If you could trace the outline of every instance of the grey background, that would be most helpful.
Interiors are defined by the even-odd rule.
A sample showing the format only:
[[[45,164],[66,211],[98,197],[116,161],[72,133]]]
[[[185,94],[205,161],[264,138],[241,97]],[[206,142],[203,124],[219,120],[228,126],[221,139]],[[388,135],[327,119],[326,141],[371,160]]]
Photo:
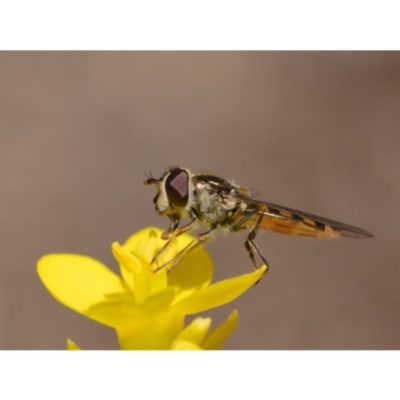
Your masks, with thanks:
[[[87,349],[117,348],[114,332],[60,305],[47,292],[36,275],[36,262],[43,254],[55,252],[86,253],[116,269],[109,245],[148,225],[167,226],[167,218],[155,215],[152,203],[155,187],[143,187],[144,173],[150,170],[158,177],[170,165],[184,165],[195,171],[209,171],[261,191],[259,198],[369,229],[377,237],[366,240],[347,239],[323,241],[265,233],[256,238],[272,268],[262,282],[230,305],[208,312],[218,324],[235,306],[240,312],[240,325],[225,347],[229,349],[400,349],[399,235],[400,171],[400,57],[399,53],[313,52],[133,53],[4,53],[0,54],[0,182],[1,186],[0,275],[0,349],[63,349],[68,336]],[[207,246],[215,261],[215,280],[231,277],[252,270],[244,246],[245,233],[222,235]]]

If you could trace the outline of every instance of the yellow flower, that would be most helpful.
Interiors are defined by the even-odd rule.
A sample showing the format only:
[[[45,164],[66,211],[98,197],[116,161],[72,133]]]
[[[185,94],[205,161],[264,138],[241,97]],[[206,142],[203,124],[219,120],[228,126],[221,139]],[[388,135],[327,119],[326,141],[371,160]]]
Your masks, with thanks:
[[[182,331],[175,340],[171,343],[171,350],[219,350],[229,336],[236,327],[238,322],[238,314],[236,310],[234,310],[225,321],[211,332],[209,334],[208,332],[211,325],[211,318],[203,318],[199,317],[195,319],[185,328]]]
[[[172,342],[169,349],[174,350],[216,350],[220,349],[226,340],[236,327],[238,322],[238,314],[236,310],[234,310],[225,321],[210,333],[208,333],[211,323],[211,318],[203,318],[199,317],[195,319],[185,328],[184,328]],[[67,348],[70,350],[82,350],[76,343],[69,339],[67,341]]]
[[[69,339],[67,339],[67,346],[68,350],[83,350],[77,345],[76,344],[76,343]]]
[[[38,263],[38,272],[42,281],[52,295],[63,304],[84,315],[116,330],[121,349],[171,349],[184,331],[184,316],[198,313],[231,302],[258,281],[266,270],[265,266],[251,273],[210,285],[213,271],[211,258],[203,248],[186,256],[169,274],[164,267],[154,273],[151,260],[166,243],[160,237],[162,231],[156,228],[147,228],[130,237],[123,246],[113,242],[112,251],[119,263],[122,278],[98,261],[86,256],[73,254],[52,254],[42,257]],[[185,234],[173,240],[157,260],[159,266],[174,258],[177,253],[194,239],[189,235]]]

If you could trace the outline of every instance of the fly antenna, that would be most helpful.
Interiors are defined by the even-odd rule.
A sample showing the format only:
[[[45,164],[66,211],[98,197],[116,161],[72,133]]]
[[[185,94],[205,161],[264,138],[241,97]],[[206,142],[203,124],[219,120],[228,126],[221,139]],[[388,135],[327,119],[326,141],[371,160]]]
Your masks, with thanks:
[[[145,174],[147,178],[144,182],[145,185],[149,185],[157,183],[158,180],[154,178],[150,170],[149,173],[145,173]]]

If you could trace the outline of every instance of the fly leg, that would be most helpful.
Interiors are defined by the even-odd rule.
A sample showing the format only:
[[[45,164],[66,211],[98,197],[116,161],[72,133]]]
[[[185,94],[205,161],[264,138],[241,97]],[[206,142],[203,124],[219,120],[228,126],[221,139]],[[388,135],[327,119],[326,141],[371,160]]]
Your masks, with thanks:
[[[180,220],[179,216],[172,215],[174,216],[170,216],[170,225],[167,230],[163,231],[161,238],[167,241],[152,259],[151,264],[153,264],[161,254],[168,246],[173,237],[176,237],[195,228],[195,225],[198,219],[193,215],[191,215],[191,219],[189,223],[179,228],[178,227]]]
[[[179,222],[180,222],[180,218],[178,215],[174,215],[170,216],[170,225],[167,230],[165,230],[162,234],[161,238],[165,240],[169,240],[172,236],[176,237],[194,228],[197,220],[197,218],[194,214],[190,214],[191,219],[187,224],[183,226],[178,228]]]
[[[266,272],[268,271],[269,267],[268,263],[265,258],[262,254],[258,246],[254,241],[255,238],[258,231],[263,218],[263,215],[261,214],[255,226],[253,227],[248,235],[247,239],[245,243],[245,246],[249,254],[254,269],[258,269],[257,268],[255,261],[253,250],[257,251],[256,252],[267,268]]]
[[[161,266],[158,267],[153,271],[156,272],[170,264],[173,264],[167,268],[169,273],[182,259],[186,255],[187,255],[193,251],[207,242],[212,236],[213,231],[217,228],[217,224],[211,226],[208,230],[197,235],[194,240],[190,242],[190,243],[177,253],[175,257],[167,262]]]
[[[256,263],[254,255],[254,250],[266,266],[268,272],[269,266],[265,258],[262,254],[258,246],[254,241],[255,238],[261,224],[263,218],[263,214],[260,214],[256,224],[252,228],[248,235],[247,239],[245,242],[245,247],[249,255],[250,260],[254,269],[258,269]],[[231,231],[235,232],[243,229],[243,225],[249,220],[255,216],[259,211],[258,206],[253,208],[248,208],[246,214],[234,224],[229,227]]]

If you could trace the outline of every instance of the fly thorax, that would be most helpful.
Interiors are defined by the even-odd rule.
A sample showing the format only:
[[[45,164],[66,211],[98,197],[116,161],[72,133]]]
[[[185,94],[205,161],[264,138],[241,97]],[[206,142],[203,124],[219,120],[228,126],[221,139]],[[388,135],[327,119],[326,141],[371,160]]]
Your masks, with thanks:
[[[232,210],[236,208],[238,203],[237,199],[233,198],[224,198],[223,201],[223,205],[224,209],[228,211]]]

